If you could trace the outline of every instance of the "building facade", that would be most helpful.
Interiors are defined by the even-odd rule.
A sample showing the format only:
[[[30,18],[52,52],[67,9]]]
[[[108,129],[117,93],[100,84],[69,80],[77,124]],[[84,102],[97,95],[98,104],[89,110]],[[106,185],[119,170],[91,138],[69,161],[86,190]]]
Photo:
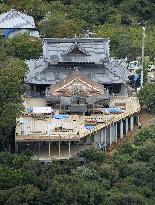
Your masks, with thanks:
[[[29,85],[30,89],[28,93],[29,98],[25,102],[25,108],[31,108],[26,110],[17,121],[16,132],[16,151],[19,152],[28,149],[32,151],[34,159],[38,159],[44,161],[55,159],[67,159],[75,156],[81,151],[98,144],[104,145],[105,151],[124,137],[128,132],[133,130],[134,124],[138,124],[138,114],[140,107],[138,99],[133,97],[128,97],[128,74],[127,65],[125,61],[110,58],[109,39],[96,38],[66,39],[52,39],[43,39],[43,55],[41,58],[27,61],[29,72],[25,78],[25,83]],[[106,113],[107,107],[114,108],[120,108],[118,113]],[[47,115],[45,111],[41,112],[48,106],[51,107],[55,112]],[[37,108],[37,115],[32,108]]]
[[[3,36],[7,38],[13,37],[19,34],[27,33],[32,36],[37,37],[39,37],[39,32],[37,31],[33,17],[29,16],[14,9],[11,9],[10,11],[0,14],[0,30]]]
[[[73,73],[76,69],[83,75],[97,83],[103,85],[110,95],[127,95],[128,72],[127,67],[125,60],[119,60],[110,58],[110,43],[109,39],[95,38],[66,39],[59,39],[55,38],[47,39],[45,38],[43,41],[43,55],[40,59],[27,61],[28,66],[30,71],[26,77],[25,82],[30,85],[31,89],[31,96],[46,95],[46,90],[48,90],[50,86],[57,83]]]

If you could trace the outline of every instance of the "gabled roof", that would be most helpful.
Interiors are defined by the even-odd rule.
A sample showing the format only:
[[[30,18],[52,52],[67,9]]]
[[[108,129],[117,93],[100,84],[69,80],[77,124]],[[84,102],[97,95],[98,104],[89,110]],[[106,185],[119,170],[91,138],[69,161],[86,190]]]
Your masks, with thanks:
[[[36,29],[36,28],[33,17],[29,16],[18,11],[14,9],[11,9],[10,11],[3,13],[0,15],[0,29],[8,29],[12,28],[17,29]]]
[[[67,86],[68,85],[72,82],[78,79],[78,80],[84,82],[82,83],[86,84],[93,89],[101,93],[105,92],[104,91],[104,86],[92,80],[87,78],[86,76],[82,74],[77,70],[76,69],[73,73],[62,80],[55,84],[50,86],[50,91],[53,93],[58,91],[62,88]]]
[[[81,63],[88,63],[103,64],[106,58],[110,56],[109,49],[109,44],[110,40],[106,38],[74,38],[70,39],[60,38],[46,38],[44,39],[43,40],[43,53],[44,59],[48,62],[53,65],[60,63],[66,63],[70,62]],[[75,51],[79,51],[79,56],[77,52],[77,54]]]
[[[72,44],[67,51],[66,51],[61,55],[65,55],[78,54],[82,54],[88,56],[89,54],[90,53],[83,48],[81,46],[76,40],[75,43]]]

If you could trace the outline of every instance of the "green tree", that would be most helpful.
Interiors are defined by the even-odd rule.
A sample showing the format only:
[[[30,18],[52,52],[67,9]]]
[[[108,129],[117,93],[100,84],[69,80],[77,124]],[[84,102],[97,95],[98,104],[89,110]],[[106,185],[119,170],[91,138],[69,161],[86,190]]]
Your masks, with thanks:
[[[146,201],[142,195],[138,194],[133,192],[133,193],[131,192],[127,194],[122,193],[118,192],[117,194],[117,192],[111,196],[108,203],[105,205],[131,205],[129,204],[136,205],[146,205]]]
[[[79,22],[76,22],[72,20],[68,20],[68,19],[64,17],[64,14],[56,13],[55,14],[49,15],[47,15],[45,19],[44,19],[39,22],[39,26],[40,32],[43,37],[60,37],[58,38],[66,37],[64,38],[70,37],[74,37],[76,33],[77,35],[81,33],[80,32],[81,26]]]
[[[6,140],[6,136],[11,132],[12,127],[16,125],[16,118],[20,115],[22,108],[23,110],[22,99],[22,94],[23,96],[25,90],[23,84],[23,79],[27,71],[27,65],[22,61],[18,59],[14,59],[13,58],[6,60],[6,62],[2,63],[1,62],[0,75],[0,125],[0,137],[1,141],[4,137]]]
[[[144,86],[143,89],[142,88],[138,94],[139,99],[141,104],[147,106],[147,108],[151,111],[155,112],[155,84],[148,84]]]
[[[2,42],[2,44],[1,48],[7,56],[9,56],[22,59],[23,60],[28,59],[26,60],[33,58],[38,58],[42,52],[42,44],[40,39],[33,37],[32,37],[27,34],[21,34],[23,35],[19,35],[12,38],[7,39]]]
[[[99,24],[98,15],[99,9],[100,9],[98,5],[95,1],[83,0],[73,0],[72,4],[70,5],[69,6],[68,15],[69,19],[73,19],[75,21],[81,21],[86,22],[85,29],[90,28],[94,25],[95,25]]]
[[[105,157],[105,154],[101,151],[96,148],[90,148],[86,150],[81,152],[79,155],[79,156],[84,157],[87,162],[99,162],[99,163],[104,161]]]
[[[43,193],[37,188],[32,185],[23,185],[19,186],[16,186],[16,187],[9,190],[5,193],[5,195],[4,200],[5,198],[4,204],[7,205],[18,205],[16,204],[23,205],[42,205],[42,197]]]

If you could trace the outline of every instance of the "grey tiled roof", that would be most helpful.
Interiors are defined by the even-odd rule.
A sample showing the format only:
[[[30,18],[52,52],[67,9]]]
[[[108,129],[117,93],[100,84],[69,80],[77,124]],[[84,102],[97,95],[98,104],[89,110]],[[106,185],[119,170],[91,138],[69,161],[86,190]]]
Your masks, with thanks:
[[[7,29],[11,28],[24,29],[36,29],[36,28],[33,17],[29,16],[14,9],[11,9],[10,11],[0,14],[0,29]]]
[[[117,64],[117,67],[113,66],[110,62],[105,65],[94,65],[96,64],[88,65],[90,64],[84,65],[77,65],[79,66],[74,65],[74,67],[70,65],[49,65],[42,59],[37,60],[33,60],[27,61],[28,66],[30,71],[28,75],[27,76],[26,81],[27,83],[36,84],[54,84],[59,81],[62,80],[69,75],[77,68],[81,73],[85,75],[89,78],[97,82],[102,84],[121,83],[126,83],[128,80],[128,72],[126,68],[122,66]]]
[[[77,39],[71,38],[73,39],[54,38],[46,39],[46,37],[43,41],[43,53],[45,60],[51,64],[56,64],[59,62],[81,62],[85,63],[86,62],[91,63],[93,62],[97,64],[102,64],[109,55],[109,42],[110,42],[108,38],[105,39],[101,38],[82,38]],[[82,50],[83,51],[85,55],[77,54],[71,55],[67,55],[67,53],[73,49],[76,46],[74,45],[78,45],[81,51]]]
[[[109,52],[109,39],[96,38],[74,39],[56,39],[53,38],[49,39],[43,39],[43,58],[37,60],[33,60],[27,61],[28,66],[30,71],[25,80],[27,83],[36,84],[46,84],[51,85],[56,83],[62,80],[71,74],[78,67],[79,72],[83,74],[94,81],[98,83],[104,84],[125,83],[128,81],[128,73],[126,61],[122,60],[113,59],[109,57],[110,53]],[[79,49],[75,53],[75,49]]]
[[[116,76],[123,80],[124,80],[124,82],[128,81],[128,75],[129,75],[128,73],[127,64],[125,60],[123,59],[117,60],[119,59],[110,59],[110,61],[105,63],[106,68]]]

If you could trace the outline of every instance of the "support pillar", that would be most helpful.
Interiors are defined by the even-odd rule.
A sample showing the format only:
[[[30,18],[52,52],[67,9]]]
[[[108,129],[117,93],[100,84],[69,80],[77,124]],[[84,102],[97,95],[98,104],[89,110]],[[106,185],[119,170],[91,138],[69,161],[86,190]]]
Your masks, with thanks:
[[[101,136],[100,140],[102,140],[100,142],[101,144],[105,142],[105,133],[104,129],[105,131],[104,127],[102,130],[101,128]]]
[[[137,114],[137,126],[139,126],[140,120],[139,121],[139,116]]]
[[[60,142],[59,140],[58,147],[58,157],[60,160],[61,154],[61,147]]]
[[[33,92],[35,95],[36,91],[36,85],[33,85]]]
[[[120,137],[122,140],[123,136],[123,121],[120,121]]]
[[[15,148],[17,155],[19,151],[18,148],[19,144],[18,146],[18,142],[15,143]]]
[[[69,148],[69,159],[71,155],[71,143],[70,140],[68,144]]]
[[[38,154],[40,159],[40,141],[38,145],[39,145],[39,153]]]
[[[90,134],[90,135],[86,137],[86,145],[91,145],[93,141],[93,137],[96,138]]]
[[[132,115],[130,118],[130,131],[133,131],[133,128],[134,120]]]
[[[104,139],[105,146],[105,150],[106,152],[107,140],[107,136],[106,127],[104,130],[104,134],[105,138]]]
[[[97,131],[95,135],[94,133],[94,143],[97,144],[101,142],[102,133],[101,132],[103,131],[98,131],[98,133]]]
[[[117,144],[117,126],[118,126],[116,122],[115,127],[115,141]]]
[[[106,144],[108,144],[109,146],[110,142],[110,127],[106,127],[105,130],[106,128]]]
[[[48,157],[51,158],[51,146],[50,145],[51,145],[49,141],[49,149]]]
[[[110,147],[112,144],[112,126],[110,126]]]
[[[128,118],[126,118],[125,121],[126,125],[125,123],[125,128],[126,134],[125,132],[126,136],[128,132]]]
[[[111,130],[111,143],[116,142],[117,142],[117,124],[113,124],[113,126],[112,124],[110,128]]]
[[[100,143],[104,145],[104,149],[106,152],[107,139],[106,132],[106,128],[103,128],[101,131],[101,139]]]

